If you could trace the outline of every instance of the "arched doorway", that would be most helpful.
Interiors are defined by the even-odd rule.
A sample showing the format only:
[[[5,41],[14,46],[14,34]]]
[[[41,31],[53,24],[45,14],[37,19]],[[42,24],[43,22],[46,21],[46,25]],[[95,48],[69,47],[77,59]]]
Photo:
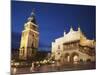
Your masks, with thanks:
[[[70,61],[73,63],[78,63],[79,59],[79,54],[75,52],[73,52],[70,57]]]
[[[86,62],[91,62],[91,59],[87,59]]]
[[[66,63],[70,62],[70,54],[69,53],[65,53],[64,56],[64,62]]]

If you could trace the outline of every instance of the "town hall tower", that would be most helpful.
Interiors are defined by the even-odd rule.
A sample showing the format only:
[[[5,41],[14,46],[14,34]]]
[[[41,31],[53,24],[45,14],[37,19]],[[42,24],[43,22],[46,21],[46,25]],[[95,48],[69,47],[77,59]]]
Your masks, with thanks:
[[[19,51],[20,49],[19,54],[19,58],[23,60],[26,60],[33,59],[33,58],[38,47],[39,37],[38,26],[37,26],[34,12],[32,12],[30,17],[29,17],[27,21],[24,25],[24,30],[22,32],[21,40],[20,44],[20,48]]]

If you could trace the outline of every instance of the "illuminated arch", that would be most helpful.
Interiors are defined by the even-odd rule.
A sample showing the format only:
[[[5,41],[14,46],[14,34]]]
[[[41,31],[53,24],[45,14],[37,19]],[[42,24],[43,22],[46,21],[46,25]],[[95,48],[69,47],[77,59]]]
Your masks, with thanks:
[[[80,61],[79,60],[79,54],[77,52],[73,52],[70,57],[70,61],[73,63]]]

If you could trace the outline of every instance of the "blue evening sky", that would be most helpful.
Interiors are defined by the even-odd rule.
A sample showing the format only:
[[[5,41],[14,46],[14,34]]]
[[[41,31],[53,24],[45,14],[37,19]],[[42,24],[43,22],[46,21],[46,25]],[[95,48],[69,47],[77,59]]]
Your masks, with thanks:
[[[12,31],[12,48],[19,48],[21,36],[21,32],[24,28],[24,25],[26,21],[27,23],[27,19],[30,15],[33,9],[34,9],[35,16],[37,24],[39,28],[39,34],[40,32],[39,39],[40,37],[39,44],[39,48],[48,48],[46,49],[50,48],[52,40],[53,41],[57,38],[63,36],[63,33],[65,29],[67,33],[68,32],[69,32],[70,27],[72,26],[74,30],[77,30],[78,25],[80,25],[80,27],[83,32],[86,36],[87,38],[92,39],[94,38],[95,40],[95,29],[96,25],[95,21],[96,17],[96,11],[95,13],[96,7],[94,6],[88,6],[78,5],[62,4],[55,4],[47,3],[31,2],[16,1],[12,1],[11,6],[11,21],[12,25],[11,23]]]

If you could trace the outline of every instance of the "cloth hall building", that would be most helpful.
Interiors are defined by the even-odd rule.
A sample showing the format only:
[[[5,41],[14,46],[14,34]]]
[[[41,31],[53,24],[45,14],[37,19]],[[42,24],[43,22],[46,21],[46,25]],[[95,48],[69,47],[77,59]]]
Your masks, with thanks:
[[[79,26],[77,30],[78,31],[73,30],[73,28],[71,27],[69,32],[67,34],[64,30],[64,35],[61,37],[54,40],[56,41],[52,42],[52,55],[54,59],[55,60],[59,61],[58,60],[64,63],[68,62],[72,62],[85,61],[95,61],[95,40],[91,40],[86,38],[84,34],[82,32]]]

